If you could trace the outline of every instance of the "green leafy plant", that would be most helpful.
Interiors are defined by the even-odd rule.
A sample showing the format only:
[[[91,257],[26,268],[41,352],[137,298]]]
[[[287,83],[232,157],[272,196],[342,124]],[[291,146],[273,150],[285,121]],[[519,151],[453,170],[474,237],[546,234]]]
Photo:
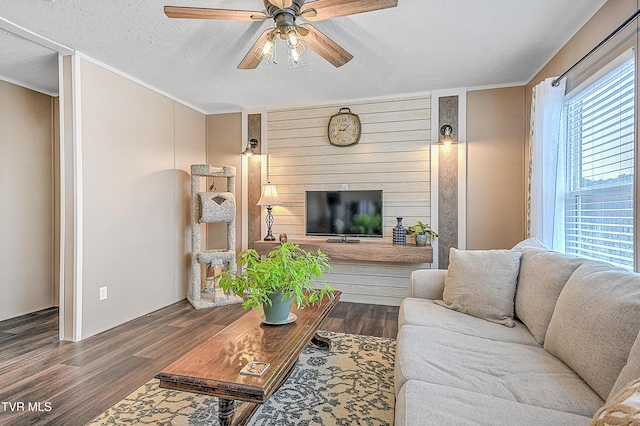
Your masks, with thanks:
[[[259,309],[263,303],[272,305],[268,295],[281,293],[286,300],[294,296],[296,305],[300,308],[307,306],[320,305],[325,296],[334,298],[334,289],[323,282],[323,288],[317,289],[312,286],[312,281],[323,276],[325,270],[331,270],[328,256],[319,250],[315,253],[305,251],[297,245],[289,242],[283,242],[271,251],[264,260],[254,249],[248,249],[241,252],[239,263],[242,267],[242,272],[236,273],[230,270],[222,272],[220,276],[220,287],[228,294],[232,292],[245,297],[244,308]]]
[[[432,230],[428,224],[425,224],[420,221],[418,221],[416,225],[410,226],[407,230],[407,235],[418,234],[424,234],[429,235],[435,238],[440,238],[439,234]]]

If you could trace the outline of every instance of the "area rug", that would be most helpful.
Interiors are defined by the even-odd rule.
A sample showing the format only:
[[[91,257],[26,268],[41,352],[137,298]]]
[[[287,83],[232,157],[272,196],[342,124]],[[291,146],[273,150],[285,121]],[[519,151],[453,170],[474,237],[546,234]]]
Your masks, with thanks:
[[[360,425],[373,426],[392,425],[394,417],[394,395],[393,372],[395,349],[395,340],[366,336],[327,332],[319,332],[332,340],[333,348],[327,352],[310,345],[303,352],[290,378],[254,415],[248,424],[254,426],[277,425]],[[218,400],[214,397],[158,388],[158,380],[154,379],[141,387],[94,420],[90,425],[206,425],[218,424]]]

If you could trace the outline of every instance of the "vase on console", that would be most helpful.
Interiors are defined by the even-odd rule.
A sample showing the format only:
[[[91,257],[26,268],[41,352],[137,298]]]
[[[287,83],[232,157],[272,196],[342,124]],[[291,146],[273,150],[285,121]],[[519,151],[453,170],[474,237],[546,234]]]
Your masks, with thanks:
[[[407,230],[403,227],[402,222],[403,217],[397,217],[397,225],[393,229],[393,245],[406,245]]]
[[[430,239],[428,235],[426,234],[415,234],[415,238],[416,246],[426,246],[430,241]]]

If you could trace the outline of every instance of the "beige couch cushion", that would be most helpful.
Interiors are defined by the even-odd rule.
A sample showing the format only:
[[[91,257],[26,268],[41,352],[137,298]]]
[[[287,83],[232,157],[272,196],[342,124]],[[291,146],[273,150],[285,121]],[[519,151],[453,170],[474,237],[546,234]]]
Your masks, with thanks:
[[[448,271],[446,270],[432,269],[421,269],[412,271],[410,278],[410,296],[418,298],[431,299],[431,300],[442,299],[443,295],[445,279]]]
[[[607,399],[607,401],[611,400],[623,388],[630,382],[640,377],[640,333],[639,333],[632,347],[626,363],[616,381]]]
[[[398,319],[398,328],[406,324],[422,326],[437,327],[465,334],[491,339],[536,346],[540,346],[528,329],[522,322],[514,320],[515,326],[511,328],[463,313],[459,312],[434,304],[432,300],[417,298],[405,298],[401,304]]]
[[[514,296],[522,251],[502,250],[458,250],[453,247],[450,251],[448,272],[445,281],[443,299],[434,302],[448,308],[511,327],[514,326],[513,318],[514,310]]]
[[[529,329],[538,343],[543,344],[549,323],[551,319],[558,298],[562,289],[571,275],[585,261],[576,257],[541,249],[529,249],[523,251],[521,259],[520,270],[515,300],[515,314]]]
[[[640,274],[634,274],[601,262],[588,261],[576,269],[564,287],[558,299],[545,339],[544,348],[567,364],[575,371],[604,399],[608,397],[625,363],[640,329]]]
[[[504,342],[457,333],[439,328],[405,325],[398,331],[395,365],[395,386],[397,393],[408,380],[416,380],[460,389],[510,401],[591,417],[605,402],[573,371],[565,364],[540,347]]]
[[[464,390],[417,381],[408,381],[401,389],[396,400],[395,426],[455,425],[460,426],[512,426],[516,425],[565,426],[586,426],[591,418],[554,410],[533,406]]]
[[[524,250],[533,248],[538,249],[547,249],[538,239],[534,237],[530,237],[530,238],[524,240],[516,244],[512,249],[513,250]]]

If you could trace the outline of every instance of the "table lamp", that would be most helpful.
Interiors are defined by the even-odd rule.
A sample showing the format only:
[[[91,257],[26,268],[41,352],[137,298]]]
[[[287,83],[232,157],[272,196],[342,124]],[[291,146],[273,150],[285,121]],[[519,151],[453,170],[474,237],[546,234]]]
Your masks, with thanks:
[[[263,240],[266,241],[275,241],[275,238],[272,233],[272,227],[274,220],[272,213],[272,208],[273,206],[282,204],[277,192],[275,185],[270,183],[270,182],[262,186],[262,193],[257,205],[262,206],[266,206],[267,210],[267,214],[265,220],[267,227],[267,234]]]

